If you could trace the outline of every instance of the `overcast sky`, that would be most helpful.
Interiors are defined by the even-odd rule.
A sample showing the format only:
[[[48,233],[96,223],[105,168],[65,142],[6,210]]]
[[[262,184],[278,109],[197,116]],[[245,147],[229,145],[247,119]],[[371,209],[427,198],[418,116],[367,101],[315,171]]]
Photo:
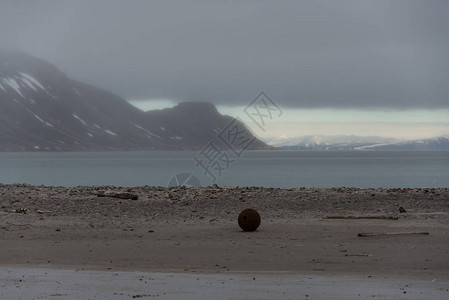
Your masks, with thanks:
[[[50,61],[71,77],[113,92],[129,100],[138,99],[185,101],[207,101],[222,105],[243,105],[249,102],[262,90],[266,92],[284,107],[309,108],[388,108],[397,109],[420,108],[449,108],[449,1],[360,1],[268,1],[264,0],[214,1],[117,1],[113,0],[65,1],[2,1],[0,3],[0,47],[17,49]]]

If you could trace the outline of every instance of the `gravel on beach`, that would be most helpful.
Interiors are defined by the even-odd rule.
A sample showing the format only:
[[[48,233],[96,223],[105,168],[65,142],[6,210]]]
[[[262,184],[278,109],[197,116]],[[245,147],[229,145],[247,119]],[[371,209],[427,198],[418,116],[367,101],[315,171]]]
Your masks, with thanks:
[[[371,189],[349,188],[303,188],[287,189],[252,187],[231,188],[218,186],[189,188],[181,187],[172,188],[147,186],[127,188],[111,186],[100,186],[90,187],[86,186],[70,187],[35,186],[23,184],[0,185],[0,212],[4,222],[15,218],[9,213],[24,210],[30,217],[34,216],[39,220],[42,216],[55,217],[76,217],[95,225],[104,226],[117,218],[126,219],[130,222],[139,222],[143,220],[153,223],[185,222],[191,224],[196,224],[234,220],[241,210],[249,207],[257,209],[266,219],[320,218],[330,215],[390,215],[410,219],[434,218],[446,221],[449,211],[449,188],[415,188],[397,189],[375,188]],[[137,197],[137,200],[117,198],[114,194],[132,195]],[[113,196],[108,198],[108,193]],[[405,209],[405,213],[399,212]]]

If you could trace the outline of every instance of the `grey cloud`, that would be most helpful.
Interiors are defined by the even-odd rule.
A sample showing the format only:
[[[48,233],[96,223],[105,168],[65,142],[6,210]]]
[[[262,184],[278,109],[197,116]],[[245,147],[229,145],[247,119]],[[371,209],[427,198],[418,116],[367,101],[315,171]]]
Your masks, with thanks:
[[[388,107],[401,108],[424,107],[428,108],[449,107],[449,35],[448,1],[266,1],[126,1],[98,0],[94,1],[1,1],[0,6],[0,39],[2,47],[15,48],[50,61],[71,77],[106,89],[129,99],[151,99],[198,100],[224,104],[246,104],[262,89],[286,107]]]

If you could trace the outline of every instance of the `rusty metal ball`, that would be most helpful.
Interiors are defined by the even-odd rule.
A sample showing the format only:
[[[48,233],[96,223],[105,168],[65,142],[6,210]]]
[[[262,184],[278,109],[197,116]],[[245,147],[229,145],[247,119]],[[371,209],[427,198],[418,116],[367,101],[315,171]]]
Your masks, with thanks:
[[[249,209],[245,209],[239,214],[238,219],[238,223],[242,230],[247,231],[255,231],[259,226],[261,222],[261,218],[258,212],[254,209],[248,208]]]

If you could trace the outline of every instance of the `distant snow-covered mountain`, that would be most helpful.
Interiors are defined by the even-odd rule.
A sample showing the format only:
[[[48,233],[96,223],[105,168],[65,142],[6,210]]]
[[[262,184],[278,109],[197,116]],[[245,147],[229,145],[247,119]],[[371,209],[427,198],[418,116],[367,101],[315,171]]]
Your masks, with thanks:
[[[444,136],[426,139],[414,140],[402,140],[372,136],[358,136],[350,135],[330,136],[318,135],[316,136],[308,136],[272,139],[267,142],[271,145],[283,148],[289,150],[449,150],[449,136]]]
[[[289,150],[355,150],[355,148],[386,143],[391,143],[396,142],[399,140],[388,138],[384,138],[373,136],[363,137],[365,136],[345,135],[332,136],[318,135],[314,136],[310,135],[308,136],[296,137],[284,139],[273,139],[268,142],[271,145],[277,146]]]
[[[366,146],[358,148],[358,150],[449,150],[449,137],[445,136],[438,137],[425,139],[413,140],[393,143],[389,143],[378,145],[374,145]]]

